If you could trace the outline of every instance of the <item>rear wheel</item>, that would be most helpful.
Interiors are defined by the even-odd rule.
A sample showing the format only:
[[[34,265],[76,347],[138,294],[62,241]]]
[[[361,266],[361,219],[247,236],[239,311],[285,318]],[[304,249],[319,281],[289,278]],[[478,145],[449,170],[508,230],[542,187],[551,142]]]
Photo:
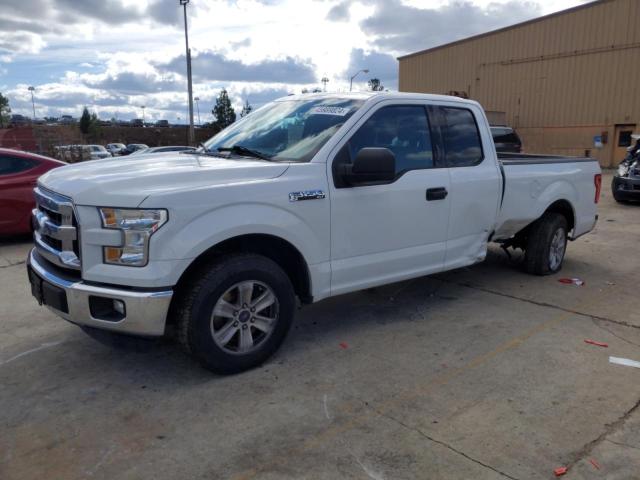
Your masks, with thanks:
[[[549,212],[545,214],[532,225],[528,234],[524,265],[526,272],[537,275],[546,275],[556,273],[562,268],[562,264],[566,250],[568,233],[568,226],[566,218],[562,214]]]
[[[194,279],[179,299],[177,309],[178,337],[183,346],[207,368],[218,373],[229,374],[249,369],[259,365],[269,358],[278,348],[284,339],[293,319],[295,300],[293,288],[287,275],[276,263],[266,257],[250,254],[239,254],[216,260],[193,275]]]

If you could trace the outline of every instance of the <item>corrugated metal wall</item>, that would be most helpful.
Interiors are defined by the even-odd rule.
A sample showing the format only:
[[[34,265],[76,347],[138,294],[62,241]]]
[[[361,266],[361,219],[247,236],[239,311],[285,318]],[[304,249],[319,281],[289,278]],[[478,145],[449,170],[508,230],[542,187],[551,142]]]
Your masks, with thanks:
[[[524,138],[525,146],[536,146],[539,152],[558,153],[567,152],[584,154],[588,148],[605,166],[613,162],[614,124],[640,124],[640,0],[602,0],[591,4],[492,33],[400,58],[399,86],[401,91],[440,93],[463,91],[483,105],[486,110],[505,111],[507,122],[517,128]],[[546,142],[546,134],[549,129],[576,127],[570,129],[573,140],[554,146],[563,135],[554,135]],[[609,131],[609,144],[599,151],[593,149],[593,136],[603,131]]]

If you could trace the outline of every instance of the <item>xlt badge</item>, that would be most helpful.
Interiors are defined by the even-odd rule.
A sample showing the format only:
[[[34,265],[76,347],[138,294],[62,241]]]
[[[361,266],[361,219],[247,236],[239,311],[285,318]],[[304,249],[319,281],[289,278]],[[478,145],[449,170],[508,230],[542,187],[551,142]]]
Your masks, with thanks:
[[[309,190],[303,191],[293,192],[289,193],[289,201],[293,202],[305,200],[320,199],[324,199],[326,195],[325,195],[324,191],[320,190]]]

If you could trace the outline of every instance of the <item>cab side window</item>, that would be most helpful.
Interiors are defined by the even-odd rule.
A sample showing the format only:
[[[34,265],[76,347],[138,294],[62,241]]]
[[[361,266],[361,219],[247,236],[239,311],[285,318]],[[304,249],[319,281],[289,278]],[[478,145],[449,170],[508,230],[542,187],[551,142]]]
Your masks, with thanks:
[[[473,166],[479,164],[484,158],[480,136],[476,122],[472,112],[468,109],[451,107],[440,107],[439,109],[442,115],[442,126],[441,130],[447,164],[448,167],[460,167]]]
[[[433,153],[429,125],[425,108],[421,106],[388,106],[376,111],[359,129],[348,142],[348,148],[352,162],[361,149],[369,147],[387,148],[394,153],[396,160],[396,176],[409,170],[430,168],[434,166]]]
[[[0,156],[0,175],[9,175],[19,173],[30,169],[36,166],[36,162],[28,159],[17,157]]]

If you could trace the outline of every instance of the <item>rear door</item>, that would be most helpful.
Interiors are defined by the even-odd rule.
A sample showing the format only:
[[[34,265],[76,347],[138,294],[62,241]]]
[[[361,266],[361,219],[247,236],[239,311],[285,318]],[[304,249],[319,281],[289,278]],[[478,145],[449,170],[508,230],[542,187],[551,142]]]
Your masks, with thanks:
[[[485,259],[488,239],[495,225],[502,192],[502,179],[486,119],[480,109],[474,105],[460,104],[462,106],[434,106],[429,109],[431,122],[438,132],[450,178],[450,196],[451,210],[447,234],[447,247],[444,268],[448,270],[475,263]]]
[[[331,190],[331,245],[332,295],[435,272],[442,269],[446,247],[446,238],[449,213],[449,175],[439,162],[438,155],[432,144],[432,135],[425,104],[417,102],[380,102],[353,127],[335,150],[336,155],[328,161],[329,175],[333,178]],[[338,165],[351,163],[360,149],[367,147],[389,148],[396,156],[396,175],[394,179],[383,184],[350,186],[341,184]]]

